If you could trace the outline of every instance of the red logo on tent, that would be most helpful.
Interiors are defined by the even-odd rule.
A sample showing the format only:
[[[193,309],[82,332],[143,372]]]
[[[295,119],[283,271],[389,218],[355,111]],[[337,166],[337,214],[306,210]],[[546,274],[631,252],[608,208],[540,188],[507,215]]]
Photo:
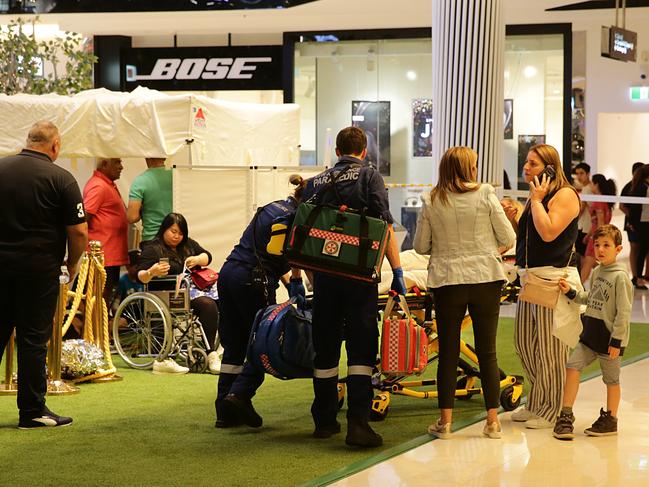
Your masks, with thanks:
[[[197,112],[195,116],[196,119],[200,119],[205,120],[205,117],[203,113],[202,108],[198,108]]]

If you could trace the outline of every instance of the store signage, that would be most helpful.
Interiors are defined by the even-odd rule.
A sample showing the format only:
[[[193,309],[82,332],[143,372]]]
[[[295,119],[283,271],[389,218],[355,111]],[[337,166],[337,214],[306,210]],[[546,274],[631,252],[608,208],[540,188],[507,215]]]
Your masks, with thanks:
[[[141,48],[127,49],[122,52],[122,77],[124,88],[129,91],[139,86],[165,91],[184,90],[282,90],[282,46],[239,46],[234,47],[158,48]]]
[[[618,60],[635,62],[637,50],[637,33],[632,31],[627,30],[612,26],[610,28],[603,26],[602,29],[601,48],[602,56]]]
[[[640,101],[649,100],[649,86],[638,86],[630,88],[630,97],[632,101]]]

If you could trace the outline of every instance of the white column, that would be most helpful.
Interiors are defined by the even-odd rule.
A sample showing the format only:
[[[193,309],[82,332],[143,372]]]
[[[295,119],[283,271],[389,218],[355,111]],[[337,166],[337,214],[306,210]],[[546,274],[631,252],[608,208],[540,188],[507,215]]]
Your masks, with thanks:
[[[503,155],[503,113],[504,109],[503,78],[505,29],[501,12],[501,0],[433,0],[432,34],[433,78],[433,150],[434,169],[433,182],[437,181],[437,163],[447,148],[454,146],[469,146],[478,152],[478,179],[483,182],[502,183],[503,175],[502,161]]]

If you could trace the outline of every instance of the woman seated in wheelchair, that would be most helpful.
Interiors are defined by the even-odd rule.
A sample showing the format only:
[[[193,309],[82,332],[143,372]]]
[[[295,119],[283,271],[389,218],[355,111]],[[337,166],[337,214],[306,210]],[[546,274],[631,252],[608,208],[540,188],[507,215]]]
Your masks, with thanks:
[[[137,264],[137,279],[144,284],[149,283],[153,278],[181,274],[185,268],[192,269],[198,266],[207,266],[211,261],[211,254],[203,248],[194,240],[188,237],[188,226],[185,217],[178,213],[169,213],[163,220],[155,237],[151,240],[141,243],[142,251]],[[191,283],[189,291],[190,297],[190,308],[200,321],[208,341],[208,367],[211,373],[218,373],[220,368],[220,359],[214,347],[217,334],[219,314],[216,301],[217,297],[216,286],[201,291]],[[154,373],[187,373],[189,369],[180,365],[171,358],[154,362],[153,369]]]

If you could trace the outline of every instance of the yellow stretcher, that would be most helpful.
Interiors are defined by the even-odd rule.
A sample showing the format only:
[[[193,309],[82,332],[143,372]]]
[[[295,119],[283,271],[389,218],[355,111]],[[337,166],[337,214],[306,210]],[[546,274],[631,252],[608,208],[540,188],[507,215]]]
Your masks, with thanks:
[[[373,385],[377,392],[372,401],[371,420],[378,421],[385,419],[389,411],[389,407],[392,394],[402,395],[422,399],[437,398],[437,391],[430,388],[436,385],[436,379],[407,380],[408,376],[396,376],[383,374],[378,365],[373,378]],[[418,292],[406,294],[406,300],[413,317],[419,325],[425,328],[428,339],[428,364],[438,359],[439,348],[436,323],[432,316],[432,297],[428,293]],[[478,366],[478,359],[472,346],[461,340],[460,345],[460,357],[458,367],[457,389],[454,396],[459,399],[469,399],[474,395],[483,393],[482,388],[477,386],[477,381],[480,377],[480,372]],[[509,411],[516,409],[520,405],[523,389],[523,377],[507,374],[500,369],[500,403],[504,410]],[[516,294],[516,289],[511,286],[503,287],[502,301],[509,300]],[[339,402],[342,407],[345,389],[344,379],[339,385]],[[381,295],[379,299],[379,309],[383,311],[389,295]],[[464,319],[461,326],[463,330],[472,324],[471,318],[468,314]]]

